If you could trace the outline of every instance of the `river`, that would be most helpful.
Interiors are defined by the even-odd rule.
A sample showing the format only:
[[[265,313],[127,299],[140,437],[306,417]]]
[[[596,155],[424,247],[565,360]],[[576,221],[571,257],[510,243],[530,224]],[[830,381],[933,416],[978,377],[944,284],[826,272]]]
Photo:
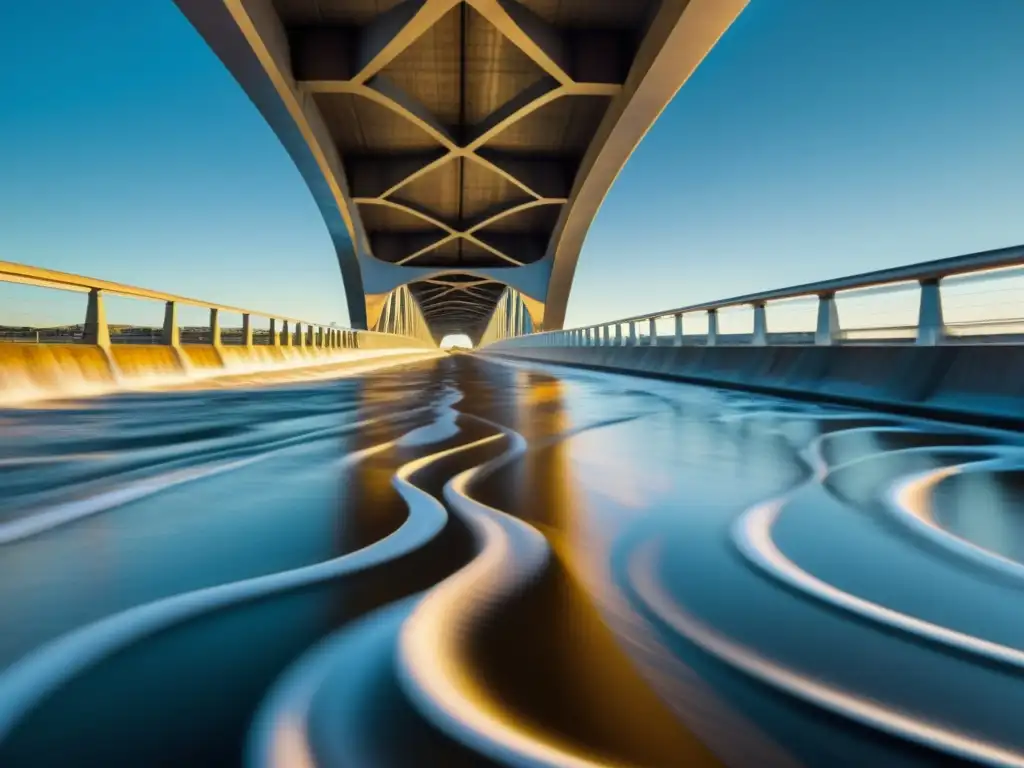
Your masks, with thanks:
[[[0,410],[0,766],[266,766],[561,765],[914,766],[956,764],[1024,765],[1024,613],[1019,610],[1024,577],[1021,435],[633,377],[459,354],[341,378],[278,382],[247,379],[222,387],[128,393]]]

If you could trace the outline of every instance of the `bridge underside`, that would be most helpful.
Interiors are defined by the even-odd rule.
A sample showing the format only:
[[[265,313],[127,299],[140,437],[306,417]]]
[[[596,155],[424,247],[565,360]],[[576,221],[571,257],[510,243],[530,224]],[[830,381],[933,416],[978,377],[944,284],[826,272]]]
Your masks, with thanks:
[[[383,294],[407,283],[436,335],[459,332],[478,338],[507,284],[529,297],[533,326],[560,327],[582,239],[611,181],[655,117],[745,4],[744,0],[177,0],[182,9],[248,91],[297,160],[327,217],[342,215],[351,245],[338,248],[353,317],[374,326]],[[328,181],[310,178],[308,154]],[[268,93],[270,83],[287,110],[287,117]],[[237,43],[240,37],[253,54],[247,58]],[[224,31],[228,16],[240,35]],[[253,71],[253,61],[264,71],[264,82]],[[306,147],[296,147],[296,127]]]

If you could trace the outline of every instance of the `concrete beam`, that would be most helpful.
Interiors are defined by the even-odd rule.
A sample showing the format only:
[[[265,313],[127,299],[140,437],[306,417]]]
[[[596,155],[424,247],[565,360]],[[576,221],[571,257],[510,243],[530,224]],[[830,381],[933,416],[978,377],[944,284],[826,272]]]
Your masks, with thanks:
[[[345,167],[349,177],[349,183],[352,196],[355,201],[364,198],[385,198],[395,193],[411,179],[436,168],[441,160],[448,162],[450,158],[445,150],[439,148],[433,151],[409,153],[393,156],[354,156],[345,159]]]
[[[176,5],[223,62],[276,133],[309,187],[330,233],[341,268],[352,323],[358,326],[365,325],[362,281],[358,248],[365,235],[348,199],[345,177],[339,157],[313,101],[301,93],[295,85],[291,70],[291,56],[285,31],[269,2],[260,4],[238,0],[175,0]]]
[[[622,90],[612,101],[577,172],[571,193],[548,246],[547,256],[552,262],[551,282],[547,296],[548,327],[554,328],[562,326],[576,267],[586,234],[611,185],[635,148],[673,97],[745,7],[749,0],[663,0],[640,45]]]

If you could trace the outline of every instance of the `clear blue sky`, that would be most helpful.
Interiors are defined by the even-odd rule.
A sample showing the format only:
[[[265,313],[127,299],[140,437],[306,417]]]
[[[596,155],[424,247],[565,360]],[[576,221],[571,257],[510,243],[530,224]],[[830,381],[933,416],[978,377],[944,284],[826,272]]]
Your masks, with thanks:
[[[587,238],[566,320],[573,325],[830,276],[1024,242],[1024,46],[1024,3],[1019,0],[754,0],[668,109],[621,174]],[[0,3],[0,257],[323,322],[348,322],[334,251],[311,198],[284,151],[246,98],[169,0],[47,0],[44,4]],[[50,293],[21,287],[0,291],[0,322],[75,321],[80,310]],[[158,321],[151,306],[144,312],[125,300],[112,309],[112,322]]]

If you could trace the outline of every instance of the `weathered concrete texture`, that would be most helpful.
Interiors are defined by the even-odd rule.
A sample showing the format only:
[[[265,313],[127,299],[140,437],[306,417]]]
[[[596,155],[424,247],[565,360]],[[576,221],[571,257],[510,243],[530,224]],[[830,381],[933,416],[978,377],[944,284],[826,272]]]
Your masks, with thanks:
[[[1024,346],[991,344],[971,346],[849,346],[827,347],[801,346],[751,347],[616,347],[544,348],[492,351],[485,354],[654,376],[702,384],[740,388],[786,396],[817,399],[939,417],[951,417],[1018,428],[1024,426]]]

